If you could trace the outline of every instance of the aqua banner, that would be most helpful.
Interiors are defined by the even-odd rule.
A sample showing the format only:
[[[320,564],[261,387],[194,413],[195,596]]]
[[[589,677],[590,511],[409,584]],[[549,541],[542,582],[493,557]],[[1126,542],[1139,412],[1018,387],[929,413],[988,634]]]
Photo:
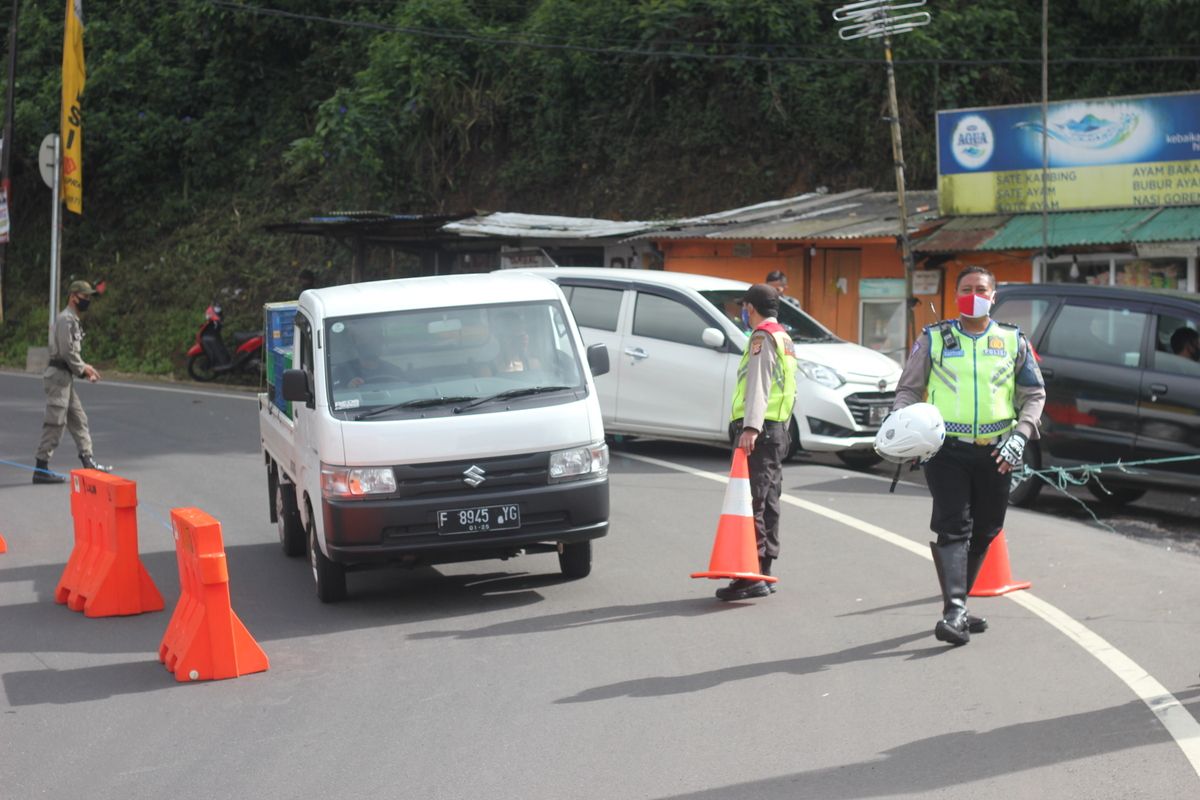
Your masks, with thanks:
[[[1200,204],[1200,93],[1179,94],[1055,102],[1047,106],[1047,125],[1043,128],[1040,104],[946,111],[938,113],[939,207],[942,214],[975,214],[1041,211],[1043,203],[1043,139],[1047,140],[1046,206],[1052,210]]]

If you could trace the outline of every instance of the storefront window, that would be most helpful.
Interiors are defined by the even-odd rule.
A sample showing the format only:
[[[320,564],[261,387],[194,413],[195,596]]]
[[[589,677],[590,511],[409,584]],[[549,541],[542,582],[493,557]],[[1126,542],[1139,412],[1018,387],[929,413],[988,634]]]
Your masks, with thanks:
[[[1174,289],[1181,289],[1181,279],[1186,281],[1187,267],[1186,262],[1181,259],[1142,259],[1116,264],[1116,284],[1123,286]]]
[[[1093,261],[1075,260],[1067,262],[1052,262],[1048,265],[1045,283],[1069,283],[1099,285],[1109,285],[1110,262],[1106,259],[1102,261]]]

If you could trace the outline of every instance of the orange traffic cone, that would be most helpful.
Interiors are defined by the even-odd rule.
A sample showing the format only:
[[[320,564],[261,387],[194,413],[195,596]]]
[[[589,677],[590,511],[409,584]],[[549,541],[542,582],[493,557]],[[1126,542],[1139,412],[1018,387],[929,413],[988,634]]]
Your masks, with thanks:
[[[979,574],[969,594],[974,597],[986,597],[1003,595],[1009,592],[1031,588],[1031,581],[1015,581],[1012,577],[1007,546],[1003,529],[1001,530],[990,546]]]
[[[773,583],[777,581],[777,577],[759,574],[760,567],[755,532],[746,453],[742,448],[736,448],[708,570],[691,574],[691,578],[732,579],[743,579]]]
[[[0,536],[0,553],[4,553],[7,552],[7,546],[3,536]]]

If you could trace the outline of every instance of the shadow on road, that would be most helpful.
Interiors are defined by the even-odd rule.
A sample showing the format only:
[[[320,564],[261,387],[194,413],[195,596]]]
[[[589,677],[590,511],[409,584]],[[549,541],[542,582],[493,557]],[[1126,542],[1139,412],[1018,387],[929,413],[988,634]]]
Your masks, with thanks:
[[[948,788],[1121,751],[1171,742],[1167,732],[1142,702],[1134,700],[1121,705],[1082,713],[1010,725],[985,731],[963,730],[922,739],[885,751],[876,759],[666,797],[660,800],[711,800],[733,797],[753,797],[759,800],[855,800],[873,797],[920,796]],[[1178,696],[1195,704],[1200,691],[1195,689]]]

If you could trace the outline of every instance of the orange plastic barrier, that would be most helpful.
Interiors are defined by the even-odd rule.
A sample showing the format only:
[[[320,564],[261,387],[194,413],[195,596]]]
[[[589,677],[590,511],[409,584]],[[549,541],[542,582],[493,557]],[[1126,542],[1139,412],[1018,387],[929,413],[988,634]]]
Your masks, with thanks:
[[[1002,529],[990,546],[975,583],[970,592],[970,596],[979,597],[999,596],[1013,591],[1031,588],[1031,581],[1015,581],[1012,577],[1007,546],[1004,533]]]
[[[159,649],[159,660],[181,681],[224,679],[267,670],[269,666],[268,658],[231,608],[226,555],[224,550],[220,523],[198,508],[178,508],[170,510],[179,569],[181,594]]]
[[[753,512],[746,452],[741,448],[735,448],[733,461],[708,570],[691,574],[691,578],[732,579],[746,579],[773,583],[777,581],[776,577],[759,574],[760,567],[754,525]]]
[[[90,617],[129,615],[164,609],[164,601],[141,561],[138,552],[136,484],[132,481],[96,470],[80,469],[71,472],[71,504],[75,543],[67,564],[55,590],[55,602]]]

